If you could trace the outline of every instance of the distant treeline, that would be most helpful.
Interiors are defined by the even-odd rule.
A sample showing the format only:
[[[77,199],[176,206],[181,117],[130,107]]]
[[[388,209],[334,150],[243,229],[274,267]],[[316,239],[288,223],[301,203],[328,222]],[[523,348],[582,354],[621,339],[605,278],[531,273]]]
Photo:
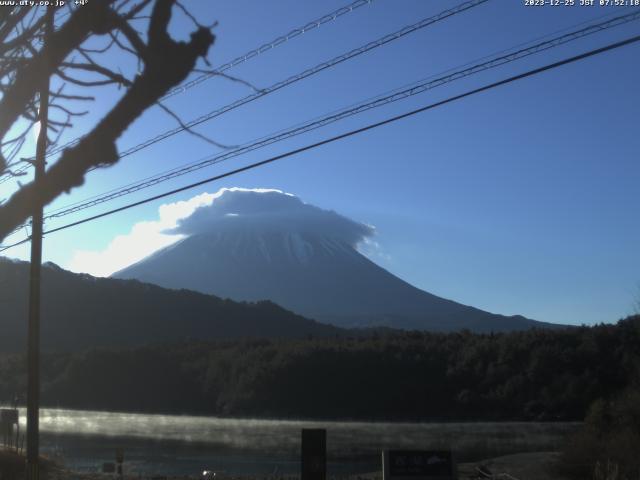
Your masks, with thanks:
[[[50,354],[43,357],[42,402],[49,406],[90,409],[290,418],[330,418],[424,420],[582,420],[591,402],[637,386],[640,369],[640,316],[635,315],[615,324],[557,330],[535,330],[504,334],[473,334],[468,332],[445,334],[415,332],[380,334],[357,338],[310,338],[303,340],[256,340],[152,346],[122,349],[94,349],[78,354]],[[0,356],[0,400],[10,400],[15,392],[25,392],[25,360],[21,355]]]

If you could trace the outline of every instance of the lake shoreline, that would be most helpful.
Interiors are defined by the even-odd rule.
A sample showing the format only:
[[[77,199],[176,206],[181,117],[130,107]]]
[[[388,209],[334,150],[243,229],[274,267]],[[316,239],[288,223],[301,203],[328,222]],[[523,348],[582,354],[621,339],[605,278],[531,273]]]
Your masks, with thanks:
[[[559,452],[525,452],[480,460],[475,462],[458,463],[457,468],[458,478],[461,480],[477,478],[479,470],[495,475],[510,475],[521,480],[566,480],[566,478],[558,473],[556,465],[559,458]],[[50,464],[45,480],[105,480],[114,478],[112,474],[79,472]],[[300,474],[241,475],[217,473],[216,480],[300,480]],[[167,480],[202,480],[202,474],[182,475],[166,475],[158,474],[151,476],[145,476],[125,472],[124,480],[138,480],[152,478]],[[327,480],[382,480],[382,471],[378,469],[349,475],[337,475],[327,474]]]
[[[436,423],[305,421],[248,419],[140,414],[59,409],[41,409],[41,453],[65,459],[66,468],[76,472],[98,473],[105,462],[114,462],[116,449],[123,449],[128,467],[133,472],[144,475],[185,476],[210,468],[236,475],[267,476],[275,471],[287,476],[299,472],[300,437],[302,428],[323,428],[327,430],[327,454],[329,470],[342,477],[378,469],[382,449],[453,449],[460,463],[526,452],[556,451],[561,448],[566,437],[580,428],[581,422],[460,422]],[[24,411],[21,411],[21,429],[24,433]]]

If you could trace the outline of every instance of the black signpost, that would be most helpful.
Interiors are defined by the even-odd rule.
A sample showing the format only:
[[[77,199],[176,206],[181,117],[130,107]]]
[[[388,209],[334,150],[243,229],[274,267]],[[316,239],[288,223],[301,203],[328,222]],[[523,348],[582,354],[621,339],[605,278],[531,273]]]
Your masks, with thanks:
[[[116,448],[116,475],[119,480],[122,480],[123,476],[124,451],[122,448],[118,448],[117,450]]]
[[[326,429],[302,429],[301,466],[301,480],[326,480]]]
[[[383,480],[457,480],[457,471],[452,452],[445,450],[437,451],[415,450],[392,450],[383,452]]]

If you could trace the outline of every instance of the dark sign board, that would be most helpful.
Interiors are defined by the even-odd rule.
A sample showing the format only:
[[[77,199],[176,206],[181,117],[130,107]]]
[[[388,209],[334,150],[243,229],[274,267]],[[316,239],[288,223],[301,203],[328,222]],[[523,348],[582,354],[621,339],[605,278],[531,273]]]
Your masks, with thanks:
[[[455,463],[451,451],[399,450],[392,450],[383,453],[383,458],[384,480],[394,480],[406,478],[413,480],[454,480],[457,476]]]
[[[302,429],[301,464],[301,480],[326,480],[326,429]]]

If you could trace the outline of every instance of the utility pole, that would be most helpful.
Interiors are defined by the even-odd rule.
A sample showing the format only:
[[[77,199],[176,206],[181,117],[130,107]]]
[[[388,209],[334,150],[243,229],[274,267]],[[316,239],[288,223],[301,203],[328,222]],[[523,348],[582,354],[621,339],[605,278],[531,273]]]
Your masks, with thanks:
[[[36,194],[34,199],[32,219],[31,251],[27,356],[28,360],[27,411],[27,439],[26,480],[39,480],[39,419],[40,387],[40,299],[43,221],[43,206],[38,196],[36,187]],[[46,7],[43,45],[44,65],[41,74],[41,84],[39,96],[39,118],[40,128],[37,140],[35,163],[35,176],[34,181],[37,188],[45,173],[45,160],[47,144],[49,105],[49,69],[47,63],[51,35],[53,31],[55,7]]]

